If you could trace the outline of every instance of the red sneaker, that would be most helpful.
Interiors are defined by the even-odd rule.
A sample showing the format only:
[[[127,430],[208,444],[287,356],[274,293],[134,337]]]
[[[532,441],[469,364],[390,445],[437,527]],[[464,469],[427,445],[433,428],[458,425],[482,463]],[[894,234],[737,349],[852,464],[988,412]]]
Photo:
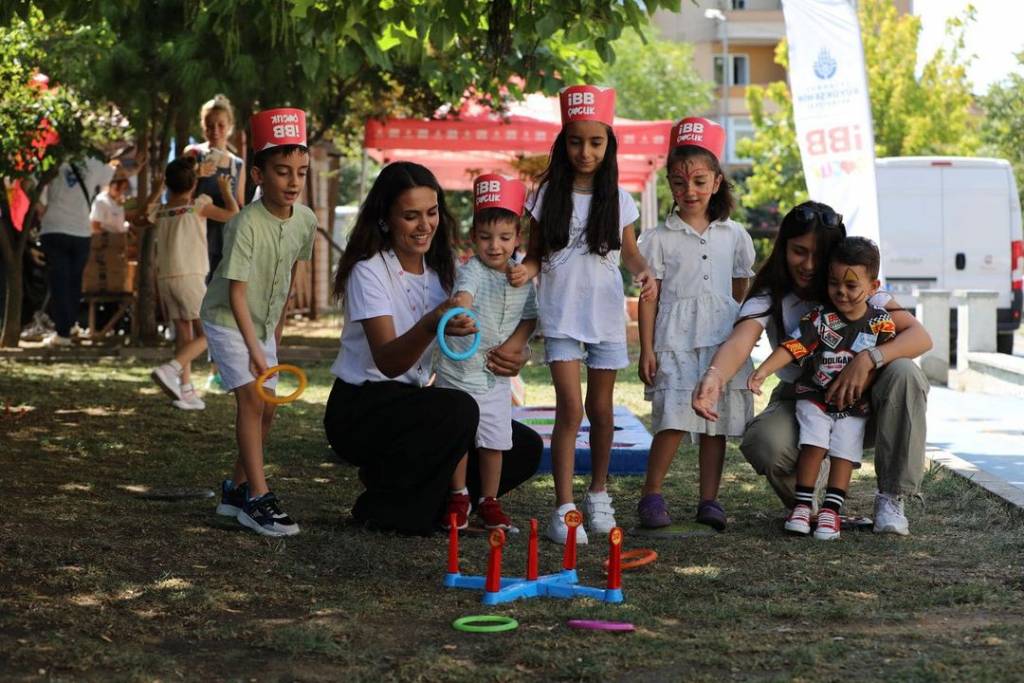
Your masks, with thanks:
[[[445,514],[442,524],[443,528],[447,530],[451,528],[450,516],[454,513],[456,517],[456,528],[460,530],[464,529],[468,527],[468,518],[471,507],[470,498],[469,494],[455,493],[449,493]]]
[[[496,498],[490,497],[485,497],[479,504],[477,513],[486,529],[502,529],[507,530],[512,528],[511,520],[503,511],[500,503]]]

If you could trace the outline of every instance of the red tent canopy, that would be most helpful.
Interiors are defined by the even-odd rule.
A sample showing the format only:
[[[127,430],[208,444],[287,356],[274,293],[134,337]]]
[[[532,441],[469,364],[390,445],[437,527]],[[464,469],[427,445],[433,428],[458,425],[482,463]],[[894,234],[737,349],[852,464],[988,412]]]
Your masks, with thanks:
[[[364,147],[368,155],[382,163],[400,160],[415,161],[431,169],[446,190],[469,190],[474,176],[482,173],[495,172],[513,176],[518,175],[510,162],[521,156],[547,154],[561,127],[558,99],[535,94],[512,106],[507,114],[500,115],[479,104],[465,105],[457,118],[368,120],[365,128]],[[671,125],[671,121],[639,121],[617,118],[614,126],[617,139],[620,183],[628,191],[641,192],[657,171],[664,166]]]

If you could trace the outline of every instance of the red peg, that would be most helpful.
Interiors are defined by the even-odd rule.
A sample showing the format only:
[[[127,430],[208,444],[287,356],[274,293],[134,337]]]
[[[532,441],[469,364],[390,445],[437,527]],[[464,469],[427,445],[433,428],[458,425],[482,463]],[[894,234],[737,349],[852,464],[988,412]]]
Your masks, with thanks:
[[[505,541],[505,533],[500,529],[494,529],[490,534],[489,539],[490,549],[485,587],[485,592],[494,593],[500,591],[501,575],[502,547]]]
[[[451,513],[449,521],[450,525],[449,530],[448,563],[448,574],[459,574],[459,539],[456,517],[456,513]]]
[[[621,558],[623,535],[622,528],[616,527],[609,532],[609,557],[607,573],[608,578],[607,585],[607,589],[621,589]]]
[[[526,580],[537,580],[538,576],[538,521],[534,518],[530,520],[530,529],[526,576]]]
[[[577,545],[576,538],[577,528],[583,523],[583,515],[577,510],[570,510],[565,514],[564,519],[568,529],[568,533],[563,556],[563,570],[575,570],[577,561]]]

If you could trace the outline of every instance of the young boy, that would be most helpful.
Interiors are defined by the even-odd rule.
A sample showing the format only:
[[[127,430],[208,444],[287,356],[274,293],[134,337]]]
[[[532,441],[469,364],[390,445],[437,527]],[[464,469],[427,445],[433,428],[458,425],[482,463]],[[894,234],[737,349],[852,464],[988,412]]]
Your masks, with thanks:
[[[508,377],[497,377],[486,369],[484,351],[510,341],[520,347],[527,342],[535,327],[537,312],[536,298],[532,283],[516,289],[508,283],[507,272],[519,243],[520,219],[527,189],[522,182],[493,174],[477,177],[474,183],[474,220],[471,233],[475,254],[458,272],[454,288],[456,305],[473,310],[478,319],[481,352],[464,361],[454,361],[441,354],[435,364],[436,386],[460,389],[470,394],[479,405],[479,422],[476,437],[478,451],[481,488],[476,511],[486,529],[511,529],[512,525],[497,499],[502,467],[502,451],[512,448],[511,411],[511,383]],[[441,525],[449,529],[451,513],[455,513],[457,529],[467,528],[471,503],[467,482],[468,456],[463,456],[451,480],[447,511]],[[471,343],[451,338],[450,345],[457,351]]]
[[[296,203],[305,182],[309,165],[304,112],[296,109],[272,109],[253,115],[251,123],[254,157],[253,180],[262,190],[261,199],[251,203],[226,225],[223,259],[215,272],[204,300],[200,316],[207,336],[212,361],[216,363],[227,391],[233,391],[236,401],[236,434],[239,450],[232,479],[224,480],[217,514],[235,516],[240,523],[265,536],[297,535],[300,527],[281,510],[265,479],[263,447],[274,415],[274,406],[261,400],[254,379],[277,363],[277,349],[284,323],[283,312],[288,298],[297,260],[310,260],[318,222],[310,208]],[[273,390],[276,385],[276,376],[265,381],[264,387]]]
[[[226,196],[226,208],[217,207],[208,195],[200,194],[192,200],[198,181],[195,158],[181,156],[166,167],[164,180],[169,193],[168,201],[156,210],[153,219],[156,227],[158,292],[167,318],[172,321],[175,329],[175,355],[173,359],[153,370],[150,377],[173,399],[172,405],[182,410],[202,410],[206,405],[197,394],[191,380],[191,362],[205,350],[207,345],[199,319],[201,306],[206,290],[205,280],[208,269],[206,218],[226,222],[240,211],[230,191]],[[219,181],[223,189],[228,187],[227,177],[220,176]]]
[[[797,463],[796,504],[785,524],[786,531],[802,535],[810,534],[810,520],[815,484],[823,458],[830,457],[830,471],[825,497],[814,534],[817,540],[834,540],[840,537],[840,514],[854,467],[860,467],[869,404],[867,395],[862,396],[857,403],[841,411],[826,402],[825,395],[829,385],[858,352],[875,347],[891,339],[896,333],[894,321],[885,310],[870,305],[867,300],[877,291],[880,256],[877,246],[869,239],[849,236],[833,249],[829,258],[828,295],[832,305],[818,305],[801,319],[799,327],[750,376],[747,387],[758,395],[765,378],[795,360],[802,362],[802,374],[794,384],[797,418],[800,429],[800,450]]]

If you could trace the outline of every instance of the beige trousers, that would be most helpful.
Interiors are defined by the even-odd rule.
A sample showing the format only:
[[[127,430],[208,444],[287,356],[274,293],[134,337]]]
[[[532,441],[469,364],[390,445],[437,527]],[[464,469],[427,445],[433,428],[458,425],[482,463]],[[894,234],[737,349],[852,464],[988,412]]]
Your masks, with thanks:
[[[919,491],[925,468],[926,411],[929,384],[920,369],[910,359],[897,359],[883,368],[871,385],[871,416],[866,427],[864,448],[874,447],[874,462],[879,492],[897,495],[913,495]],[[799,430],[795,415],[795,401],[779,398],[783,387],[781,383],[771,395],[768,406],[747,425],[740,448],[745,458],[759,474],[764,475],[786,507],[793,507]]]

